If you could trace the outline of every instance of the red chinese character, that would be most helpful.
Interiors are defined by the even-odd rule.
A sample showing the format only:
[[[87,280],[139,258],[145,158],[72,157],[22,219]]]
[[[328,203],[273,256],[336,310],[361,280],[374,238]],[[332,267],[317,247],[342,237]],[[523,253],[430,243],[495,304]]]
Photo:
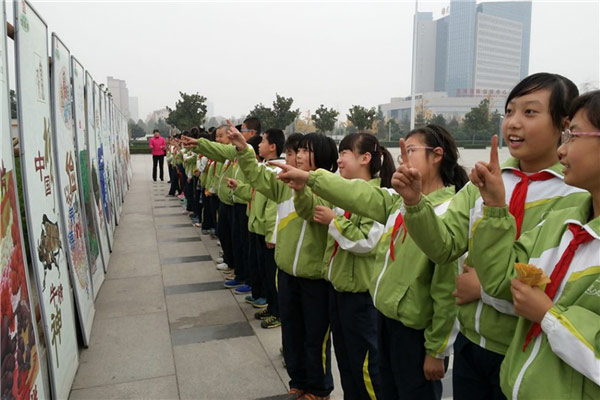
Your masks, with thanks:
[[[51,176],[47,175],[43,177],[45,188],[45,195],[48,196],[51,194],[51,186],[50,177]]]
[[[43,177],[41,171],[45,169],[45,161],[44,156],[41,155],[39,149],[38,151],[38,157],[35,157],[34,160],[35,172],[39,171],[40,175],[40,181],[42,181]]]

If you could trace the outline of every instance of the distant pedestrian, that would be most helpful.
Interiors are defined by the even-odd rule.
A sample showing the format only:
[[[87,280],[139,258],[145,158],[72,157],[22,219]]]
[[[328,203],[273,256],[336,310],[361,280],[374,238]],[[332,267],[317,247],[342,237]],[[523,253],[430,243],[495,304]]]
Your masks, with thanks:
[[[166,143],[164,138],[160,136],[160,132],[158,129],[154,129],[153,133],[154,135],[149,142],[149,147],[151,148],[153,160],[153,168],[152,175],[153,181],[157,180],[156,172],[157,174],[157,163],[160,167],[160,180],[164,182],[164,176],[163,172],[164,168],[164,160],[166,147]]]

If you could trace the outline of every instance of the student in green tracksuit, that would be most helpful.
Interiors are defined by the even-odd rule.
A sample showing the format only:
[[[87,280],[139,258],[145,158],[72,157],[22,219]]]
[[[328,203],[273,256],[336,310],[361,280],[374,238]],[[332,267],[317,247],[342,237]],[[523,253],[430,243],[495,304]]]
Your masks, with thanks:
[[[512,90],[507,99],[502,130],[503,136],[512,156],[502,166],[502,178],[507,189],[506,200],[517,220],[518,233],[525,232],[536,226],[550,210],[563,208],[579,204],[588,195],[582,190],[566,185],[563,180],[562,169],[556,154],[556,148],[567,118],[569,104],[577,94],[577,87],[568,79],[556,74],[538,73],[525,78]],[[514,333],[517,321],[511,302],[495,297],[481,289],[476,273],[470,270],[457,278],[458,298],[462,304],[459,308],[460,333],[456,341],[454,355],[453,382],[454,397],[460,399],[503,398],[499,383],[500,366]],[[441,218],[436,215],[426,198],[421,198],[418,173],[402,165],[398,170],[395,188],[404,198],[406,206],[405,222],[409,232],[417,244],[433,261],[443,264],[458,259],[469,249],[466,265],[471,265],[473,232],[482,217],[481,210],[482,199],[476,187],[469,183],[455,196],[447,212]],[[461,294],[464,281],[475,287],[475,296]]]
[[[240,132],[230,123],[229,136],[232,144],[236,145],[238,163],[245,177],[254,189],[277,203],[278,211],[277,236],[275,250],[275,260],[279,269],[278,274],[278,290],[282,327],[283,353],[290,379],[290,394],[299,397],[305,395],[314,398],[327,398],[333,389],[333,379],[331,373],[327,283],[323,278],[323,269],[322,262],[327,236],[327,228],[313,221],[306,221],[299,217],[294,207],[294,192],[284,183],[279,180],[273,171],[258,163],[254,151],[247,144]],[[322,168],[332,171],[336,170],[337,149],[332,139],[320,134],[313,133],[304,136],[299,146],[297,161],[299,167],[308,170]]]
[[[230,184],[235,187],[234,194],[248,201],[247,211],[248,215],[248,229],[250,233],[250,250],[249,257],[255,259],[256,269],[252,275],[252,295],[246,297],[246,301],[256,308],[265,308],[256,314],[254,318],[262,320],[261,324],[263,328],[274,328],[281,325],[278,300],[275,285],[276,266],[274,258],[274,249],[276,244],[275,229],[277,221],[277,203],[252,189],[249,184],[230,179]],[[262,139],[255,149],[265,163],[272,160],[279,160],[279,156],[282,152],[285,145],[285,136],[282,130],[271,128],[263,132]],[[273,172],[278,173],[278,169],[268,166]]]
[[[565,183],[587,190],[593,196],[571,208],[550,212],[543,222],[521,236],[518,242],[513,242],[518,226],[506,205],[504,185],[500,176],[496,154],[492,153],[489,165],[478,164],[470,176],[479,188],[483,199],[483,216],[475,229],[473,241],[473,262],[485,290],[498,297],[512,300],[516,314],[520,317],[501,369],[501,385],[505,396],[514,399],[596,399],[600,398],[600,127],[600,90],[581,95],[574,101],[570,114],[570,127],[563,132],[563,142],[558,151],[560,161],[565,167]],[[551,278],[544,288],[530,286],[516,279],[515,262],[530,263],[543,270]]]
[[[323,262],[325,267],[325,278],[329,283],[329,313],[334,346],[345,399],[374,399],[380,396],[381,386],[379,369],[377,343],[377,312],[368,291],[377,252],[377,245],[383,233],[383,225],[359,214],[353,214],[330,204],[315,207],[315,197],[308,195],[308,191],[300,190],[294,199],[295,207],[301,217],[308,220],[312,219],[327,226],[329,233]],[[353,133],[344,137],[339,146],[338,168],[341,176],[346,179],[363,179],[375,187],[391,187],[391,177],[395,170],[393,158],[387,150],[379,145],[377,138],[369,133]]]
[[[369,288],[374,305],[378,311],[378,347],[381,377],[381,394],[384,399],[441,399],[442,385],[440,381],[444,375],[452,340],[453,327],[456,315],[456,305],[451,294],[458,267],[457,262],[439,266],[429,260],[406,233],[402,217],[404,207],[401,198],[391,190],[376,187],[363,180],[346,180],[320,170],[309,174],[283,167],[287,171],[279,176],[296,188],[305,184],[322,198],[346,210],[385,224],[384,232],[373,268]],[[434,124],[410,132],[407,137],[404,163],[411,163],[423,175],[426,196],[434,206],[435,214],[444,214],[457,188],[462,187],[467,181],[467,174],[457,162],[458,152],[452,136],[444,129]]]

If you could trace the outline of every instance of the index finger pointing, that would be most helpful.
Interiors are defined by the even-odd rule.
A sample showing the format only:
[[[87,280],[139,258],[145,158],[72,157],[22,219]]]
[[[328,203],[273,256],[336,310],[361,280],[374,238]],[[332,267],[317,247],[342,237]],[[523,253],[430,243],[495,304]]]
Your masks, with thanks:
[[[493,135],[491,143],[490,158],[490,165],[493,166],[499,166],[498,147],[498,137],[497,135]]]
[[[410,168],[410,163],[407,149],[406,148],[406,143],[405,141],[402,137],[399,142],[400,146],[402,163],[407,167]]]
[[[267,163],[272,166],[280,168],[284,171],[287,171],[291,169],[292,168],[288,165],[280,162],[270,161]]]

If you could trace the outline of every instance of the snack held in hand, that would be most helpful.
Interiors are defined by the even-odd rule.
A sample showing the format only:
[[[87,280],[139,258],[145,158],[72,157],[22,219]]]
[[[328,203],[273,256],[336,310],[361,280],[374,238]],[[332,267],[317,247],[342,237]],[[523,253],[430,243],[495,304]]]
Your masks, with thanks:
[[[551,281],[547,275],[545,274],[543,270],[531,264],[519,263],[515,263],[515,267],[518,275],[518,280],[524,283],[533,287],[540,286],[550,283]]]

